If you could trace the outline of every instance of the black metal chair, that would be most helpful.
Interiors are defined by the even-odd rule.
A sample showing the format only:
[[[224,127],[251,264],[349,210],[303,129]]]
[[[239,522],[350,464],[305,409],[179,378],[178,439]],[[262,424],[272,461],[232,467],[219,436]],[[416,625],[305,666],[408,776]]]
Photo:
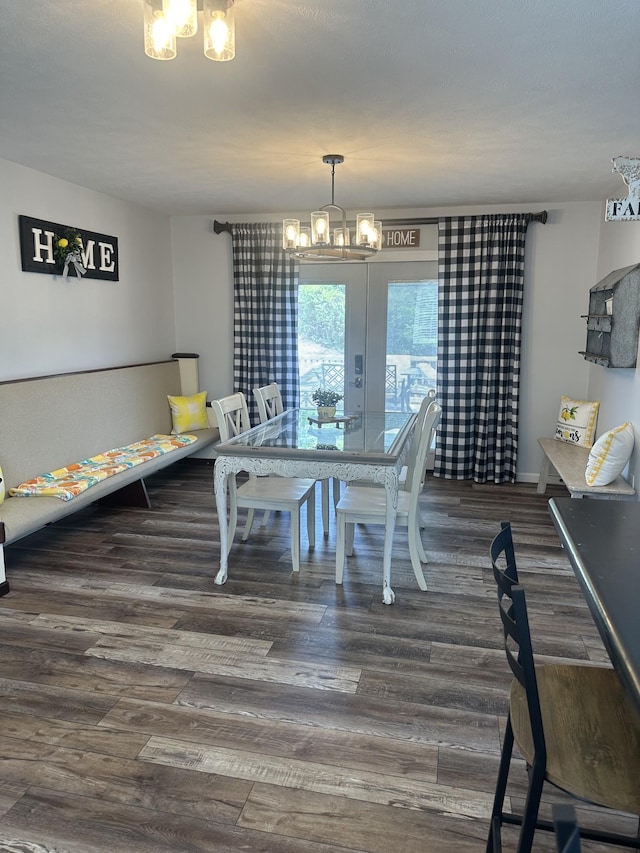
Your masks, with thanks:
[[[634,815],[640,815],[640,718],[614,670],[597,666],[567,665],[534,666],[524,588],[519,583],[510,525],[504,522],[501,531],[492,542],[490,552],[503,628],[505,651],[509,665],[515,677],[511,687],[509,711],[487,844],[487,853],[502,851],[501,828],[504,823],[521,826],[517,852],[530,853],[536,828],[553,831],[553,823],[537,818],[544,781],[548,782],[585,801]],[[503,811],[514,742],[527,764],[529,783],[524,812],[517,814]],[[579,834],[581,838],[640,849],[640,838],[580,827]]]

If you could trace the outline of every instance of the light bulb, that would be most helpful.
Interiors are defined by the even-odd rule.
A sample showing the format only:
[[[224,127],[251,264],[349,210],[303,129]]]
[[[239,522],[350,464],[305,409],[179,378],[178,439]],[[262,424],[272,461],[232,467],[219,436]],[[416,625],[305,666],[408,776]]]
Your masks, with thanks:
[[[300,222],[296,219],[283,219],[283,250],[295,248],[298,243],[298,236],[300,228]]]
[[[174,29],[176,36],[181,37],[192,37],[197,31],[197,7],[194,0],[169,0],[165,7],[165,14],[170,24]]]
[[[335,228],[334,231],[334,245],[342,247],[343,246],[349,245],[350,237],[348,228]]]
[[[228,36],[229,29],[225,21],[220,18],[215,18],[209,26],[210,42],[211,46],[214,53],[219,56],[223,53]]]
[[[367,245],[373,242],[370,236],[373,226],[374,217],[372,213],[358,213],[356,217],[356,225],[357,243],[361,245]]]
[[[173,36],[173,30],[164,16],[159,16],[154,22],[152,26],[152,38],[155,51],[159,53],[169,47]]]
[[[218,61],[227,61],[233,59],[235,52],[235,25],[234,4],[233,0],[203,0],[204,42],[204,53],[207,58]]]

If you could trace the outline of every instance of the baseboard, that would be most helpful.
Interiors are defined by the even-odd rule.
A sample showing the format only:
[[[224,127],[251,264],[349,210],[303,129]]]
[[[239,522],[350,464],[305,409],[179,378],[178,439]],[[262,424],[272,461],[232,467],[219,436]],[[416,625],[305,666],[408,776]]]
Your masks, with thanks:
[[[4,596],[5,595],[10,592],[9,582],[5,580],[4,582],[0,583],[0,597]]]

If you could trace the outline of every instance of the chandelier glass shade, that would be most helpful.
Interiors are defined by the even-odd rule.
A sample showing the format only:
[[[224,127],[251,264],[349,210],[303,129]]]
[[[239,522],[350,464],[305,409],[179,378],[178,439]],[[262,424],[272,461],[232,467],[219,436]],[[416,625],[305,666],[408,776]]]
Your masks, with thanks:
[[[143,0],[144,14],[144,43],[146,55],[154,59],[167,60],[175,58],[177,51],[177,39],[195,36],[198,30],[198,11],[202,11],[202,26],[204,37],[204,55],[208,58],[217,61],[229,61],[235,57],[235,27],[234,0]]]
[[[362,261],[376,254],[382,247],[382,222],[375,219],[373,212],[357,213],[353,237],[347,222],[346,211],[334,202],[335,166],[345,161],[343,155],[325,155],[322,162],[332,166],[331,175],[332,185],[331,202],[310,214],[310,226],[302,226],[299,219],[288,218],[283,220],[283,249],[293,258],[305,261],[344,261],[353,260]],[[332,228],[330,218],[330,210],[337,211],[341,216],[336,227]]]

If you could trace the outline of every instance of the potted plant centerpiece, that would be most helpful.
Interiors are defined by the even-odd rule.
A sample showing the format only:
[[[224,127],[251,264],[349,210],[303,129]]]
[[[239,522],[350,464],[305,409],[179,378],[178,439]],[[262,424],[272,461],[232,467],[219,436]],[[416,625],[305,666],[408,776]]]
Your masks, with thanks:
[[[331,390],[319,388],[313,392],[311,400],[317,405],[318,418],[323,420],[333,418],[336,412],[336,404],[343,399],[343,395]]]

